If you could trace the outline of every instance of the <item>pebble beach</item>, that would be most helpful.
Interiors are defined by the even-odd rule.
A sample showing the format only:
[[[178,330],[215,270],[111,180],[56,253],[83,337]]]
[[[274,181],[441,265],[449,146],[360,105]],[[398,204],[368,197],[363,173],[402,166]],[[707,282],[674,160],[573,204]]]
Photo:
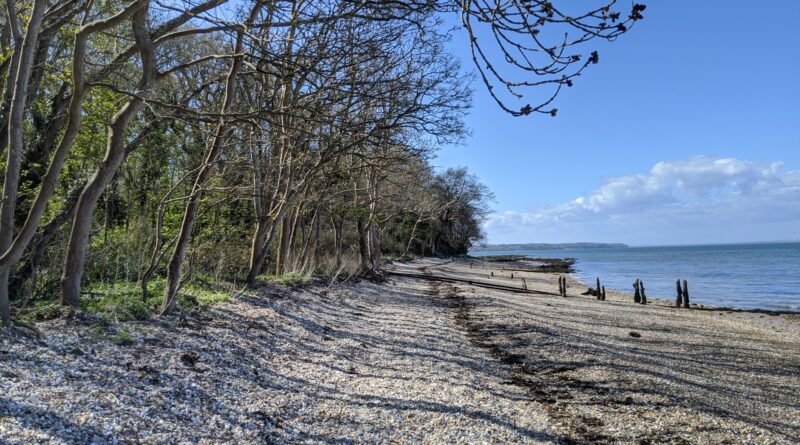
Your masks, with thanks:
[[[86,314],[66,315],[36,324],[42,338],[0,338],[0,435],[3,443],[437,443],[800,443],[800,319],[797,315],[735,311],[710,308],[677,309],[668,301],[651,300],[647,306],[633,304],[630,295],[611,292],[605,302],[582,294],[587,288],[569,277],[568,297],[558,297],[557,273],[506,270],[506,265],[475,260],[422,260],[388,265],[386,281],[333,284],[316,282],[297,288],[275,285],[236,294],[230,302],[218,304],[204,314],[186,319],[168,318],[99,328]],[[403,272],[447,278],[452,281],[405,277]],[[510,292],[481,283],[523,288],[529,292]],[[130,332],[125,342],[114,341],[115,329]]]

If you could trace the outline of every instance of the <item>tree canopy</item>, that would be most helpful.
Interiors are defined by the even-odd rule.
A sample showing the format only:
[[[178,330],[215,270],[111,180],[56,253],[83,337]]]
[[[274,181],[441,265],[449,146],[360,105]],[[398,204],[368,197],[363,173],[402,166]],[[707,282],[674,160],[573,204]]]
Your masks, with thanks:
[[[460,142],[467,132],[462,119],[470,106],[472,75],[445,47],[453,32],[466,33],[476,76],[501,108],[512,115],[557,114],[553,104],[557,95],[600,58],[588,45],[595,40],[614,40],[642,18],[643,4],[621,12],[613,1],[582,8],[548,1],[352,0],[179,0],[175,1],[7,0],[0,14],[0,129],[0,167],[3,189],[0,205],[0,309],[5,327],[11,324],[11,300],[21,305],[33,299],[58,298],[63,305],[80,306],[82,289],[103,281],[139,282],[143,301],[158,298],[159,313],[168,314],[178,308],[181,285],[196,274],[254,281],[264,273],[314,272],[334,276],[379,273],[383,255],[463,255],[480,237],[491,193],[464,169],[437,171],[428,161],[438,146]],[[457,18],[461,28],[444,31],[443,19]],[[149,293],[153,278],[159,278],[159,296]]]

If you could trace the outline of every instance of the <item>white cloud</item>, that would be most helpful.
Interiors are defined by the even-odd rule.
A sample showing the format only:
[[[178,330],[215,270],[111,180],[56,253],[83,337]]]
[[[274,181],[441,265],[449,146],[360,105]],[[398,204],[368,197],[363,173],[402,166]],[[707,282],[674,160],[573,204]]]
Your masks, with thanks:
[[[740,240],[800,238],[800,217],[800,171],[784,171],[783,162],[762,163],[731,158],[697,156],[690,159],[658,162],[646,174],[635,174],[606,178],[599,187],[571,201],[556,205],[541,207],[527,212],[507,211],[493,215],[485,225],[491,242],[573,241],[577,240],[602,241],[607,240],[637,243],[700,242],[735,241],[724,237],[746,237]]]

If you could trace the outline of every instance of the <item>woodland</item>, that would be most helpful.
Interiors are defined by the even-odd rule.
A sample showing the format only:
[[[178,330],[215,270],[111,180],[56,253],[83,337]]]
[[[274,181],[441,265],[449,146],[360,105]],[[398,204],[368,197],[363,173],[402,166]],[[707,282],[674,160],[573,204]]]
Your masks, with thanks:
[[[379,275],[385,258],[462,255],[481,238],[481,223],[488,214],[492,193],[464,168],[436,169],[432,161],[438,147],[461,142],[469,134],[463,119],[470,110],[472,87],[485,89],[503,111],[518,117],[555,116],[554,98],[600,59],[591,42],[616,40],[642,18],[643,5],[600,2],[594,5],[528,0],[5,0],[0,16],[0,310],[4,328],[23,323],[26,310],[57,305],[92,310],[113,308],[115,317],[129,319],[172,314],[193,303],[200,291],[222,283],[254,284],[261,280],[292,280],[315,275],[335,279]],[[462,65],[451,49],[461,44],[472,62]]]

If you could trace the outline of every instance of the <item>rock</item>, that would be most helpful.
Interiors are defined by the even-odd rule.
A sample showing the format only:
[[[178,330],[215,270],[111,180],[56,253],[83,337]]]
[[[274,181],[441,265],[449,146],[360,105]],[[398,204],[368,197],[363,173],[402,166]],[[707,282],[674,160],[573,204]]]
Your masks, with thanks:
[[[190,351],[185,353],[180,356],[180,360],[185,366],[190,367],[194,367],[197,362],[198,362],[199,358],[199,353],[192,351]]]
[[[629,332],[630,337],[639,338],[641,337],[641,334],[637,332],[633,331]]]

